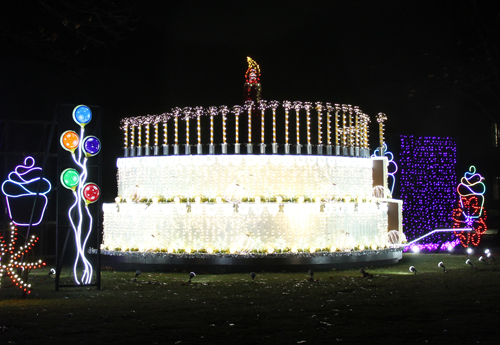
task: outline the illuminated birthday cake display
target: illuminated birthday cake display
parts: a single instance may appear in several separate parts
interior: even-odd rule
[[[123,119],[124,157],[117,160],[118,195],[115,203],[103,204],[104,228],[102,250],[110,254],[135,252],[162,253],[169,255],[209,254],[264,255],[286,253],[307,253],[311,255],[349,251],[380,250],[396,247],[404,240],[401,223],[401,202],[392,199],[387,187],[387,157],[370,157],[368,124],[371,119],[356,106],[318,102],[267,101],[260,99],[260,70],[255,62],[249,59],[244,105],[211,107],[174,108],[171,112]],[[380,147],[384,147],[383,138],[385,115],[380,113],[377,119],[379,125]]]

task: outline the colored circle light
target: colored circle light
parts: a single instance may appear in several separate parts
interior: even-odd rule
[[[77,149],[80,141],[78,134],[74,131],[70,130],[66,130],[61,136],[60,141],[62,147],[66,150],[71,152],[72,154]]]
[[[79,174],[76,170],[72,168],[69,168],[64,170],[61,174],[61,182],[64,187],[68,189],[75,190],[79,183],[79,179],[80,175]]]
[[[88,136],[84,138],[83,142],[82,149],[87,157],[90,157],[96,155],[100,152],[101,148],[101,143],[99,139],[97,137],[93,136]]]
[[[73,117],[74,121],[82,127],[83,127],[91,121],[92,117],[92,113],[89,107],[88,107],[84,105],[80,105],[76,107],[75,107],[73,111]]]
[[[100,188],[94,183],[90,182],[90,183],[85,184],[82,190],[82,196],[85,201],[86,205],[90,204],[98,200],[100,196]]]

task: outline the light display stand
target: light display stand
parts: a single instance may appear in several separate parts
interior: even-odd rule
[[[313,145],[309,144],[307,146],[307,154],[310,155],[312,154],[312,146]]]
[[[260,147],[260,152],[261,154],[265,154],[266,152],[266,144],[261,144],[259,145]]]
[[[319,155],[323,155],[323,145],[318,145],[317,148],[317,154]]]
[[[302,146],[301,144],[297,144],[296,147],[296,154],[299,155],[301,154],[301,150]]]
[[[76,146],[70,155],[71,147],[61,142],[58,152],[59,162],[57,168],[60,179],[57,190],[56,249],[56,262],[55,289],[88,286],[94,286],[99,290],[101,283],[101,254],[99,249],[95,255],[88,255],[89,248],[98,248],[101,242],[102,224],[102,203],[99,197],[100,191],[98,186],[102,185],[100,143],[99,138],[101,134],[101,108],[94,106],[84,106],[91,111],[91,120],[79,129],[81,137],[77,137]],[[57,111],[59,132],[77,132],[68,129],[77,129],[74,111],[79,105],[59,105]],[[70,277],[76,283],[62,283],[60,278],[68,272]],[[135,146],[130,145],[131,157],[135,156]],[[76,235],[82,229],[82,234],[80,238]]]

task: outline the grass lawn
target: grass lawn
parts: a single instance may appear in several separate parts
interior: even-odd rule
[[[358,270],[330,271],[314,272],[314,281],[310,281],[308,273],[282,273],[258,272],[253,284],[249,273],[216,275],[200,273],[188,284],[189,273],[142,273],[134,283],[134,272],[120,272],[108,270],[102,272],[102,288],[62,288],[56,293],[54,279],[48,276],[49,268],[35,270],[29,275],[34,290],[25,300],[5,277],[0,292],[0,344],[268,344],[498,344],[500,309],[500,258],[486,265],[472,257],[476,270],[465,264],[466,256],[438,254],[405,254],[398,265],[379,268],[365,268],[373,277],[364,279]],[[69,270],[62,273],[62,284],[71,284]],[[447,267],[448,274],[437,266],[440,261]],[[412,264],[417,270],[417,274],[410,273],[408,269]]]

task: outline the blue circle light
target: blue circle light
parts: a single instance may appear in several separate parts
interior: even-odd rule
[[[92,113],[89,107],[88,107],[84,105],[80,105],[76,107],[75,107],[73,111],[73,118],[76,123],[83,127],[91,121],[92,117]]]

